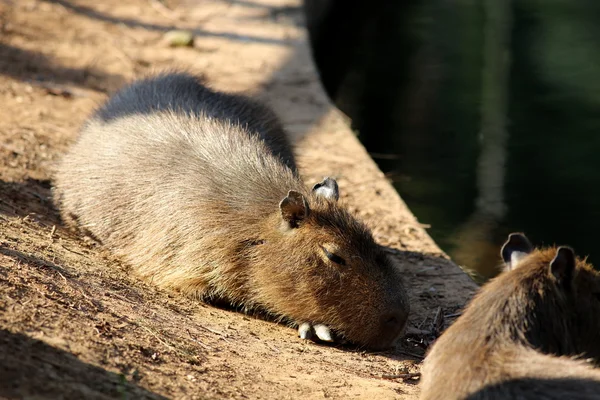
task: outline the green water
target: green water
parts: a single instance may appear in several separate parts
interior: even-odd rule
[[[456,262],[486,278],[497,273],[499,248],[509,231],[524,231],[536,245],[565,244],[573,246],[577,253],[600,266],[600,248],[595,247],[600,219],[600,26],[600,2],[589,0],[498,0],[336,1],[315,17],[314,7],[308,9],[315,58],[326,88],[338,107],[352,118],[354,130],[420,221],[431,226],[427,231]]]

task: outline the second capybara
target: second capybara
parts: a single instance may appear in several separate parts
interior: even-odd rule
[[[330,177],[308,189],[299,176],[290,144],[280,122],[267,107],[247,97],[214,91],[196,77],[186,73],[174,72],[140,80],[124,88],[97,110],[83,127],[76,142],[64,157],[54,179],[55,200],[65,222],[86,232],[132,265],[140,276],[162,287],[176,290],[194,298],[223,301],[245,309],[258,309],[296,325],[302,337],[316,336],[323,340],[339,337],[354,343],[377,349],[392,346],[405,327],[409,310],[408,298],[399,267],[374,240],[369,230],[340,204],[337,182]]]
[[[444,399],[450,400],[461,399],[600,399],[600,372],[590,361],[600,361],[600,274],[584,261],[576,257],[572,249],[567,247],[535,249],[524,235],[514,232],[503,246],[502,255],[507,270],[487,284],[480,290],[457,321],[447,329],[431,348],[424,362],[421,385],[423,400]]]

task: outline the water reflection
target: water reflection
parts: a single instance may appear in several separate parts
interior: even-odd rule
[[[429,232],[460,266],[467,267],[480,282],[497,273],[499,247],[509,231],[525,231],[537,245],[568,244],[600,265],[600,249],[595,249],[596,227],[600,222],[600,139],[600,2],[590,0],[550,1],[518,0],[429,0],[393,2],[380,1],[306,0],[316,60],[326,87],[338,106],[353,119],[353,127],[420,221],[431,225]]]

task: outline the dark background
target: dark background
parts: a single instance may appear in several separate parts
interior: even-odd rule
[[[458,264],[478,274],[481,281],[497,273],[499,248],[510,231],[524,231],[536,245],[567,244],[594,263],[600,263],[600,251],[595,248],[600,217],[600,4],[597,0],[418,0],[408,1],[356,0],[305,0],[313,53],[326,89],[337,106],[352,119],[353,129],[420,221],[432,225],[428,232]]]

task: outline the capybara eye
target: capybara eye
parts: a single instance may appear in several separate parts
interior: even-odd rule
[[[346,265],[346,264],[345,260],[341,257],[335,254],[328,251],[325,247],[321,246],[320,246],[327,258],[331,261],[337,264],[342,265]]]

